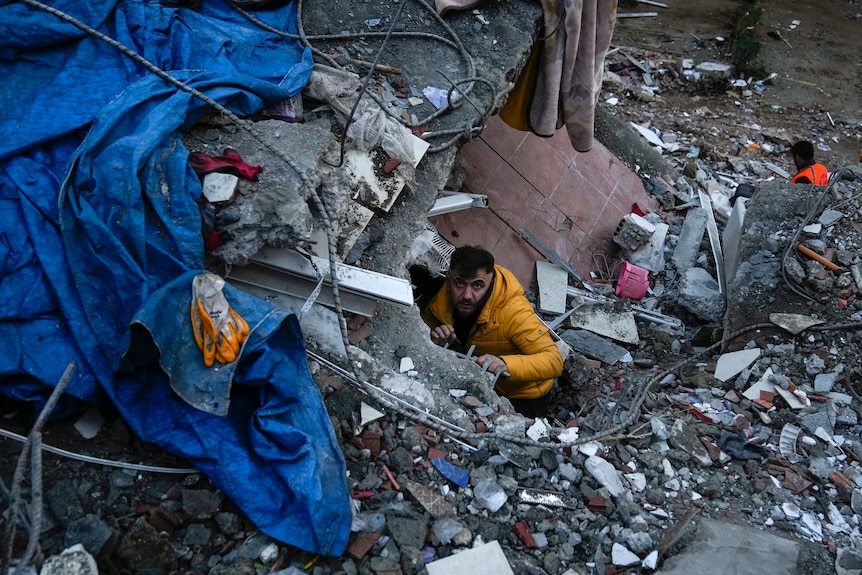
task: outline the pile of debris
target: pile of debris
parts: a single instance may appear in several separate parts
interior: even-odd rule
[[[640,114],[639,133],[678,163],[679,178],[648,177],[648,187],[660,200],[662,212],[634,214],[622,222],[615,239],[628,264],[613,281],[576,285],[540,285],[536,306],[567,352],[566,372],[555,389],[552,418],[528,420],[514,414],[507,401],[495,396],[489,375],[429,343],[403,274],[403,241],[419,233],[444,178],[448,160],[417,168],[418,157],[397,159],[421,185],[398,215],[380,216],[397,201],[403,182],[388,196],[343,172],[327,171],[340,266],[357,284],[342,282],[355,297],[339,302],[343,317],[315,305],[304,318],[309,363],[346,460],[353,515],[352,533],[344,556],[324,559],[263,536],[212,483],[162,452],[136,440],[116,413],[105,412],[92,435],[91,415],[46,431],[46,441],[80,447],[74,438],[85,430],[103,456],[126,455],[130,446],[159,467],[120,464],[118,470],[50,459],[40,546],[46,557],[66,549],[82,563],[91,555],[116,573],[296,573],[364,575],[517,573],[561,575],[646,572],[683,573],[763,572],[746,554],[769,558],[775,573],[821,573],[832,565],[840,575],[858,572],[862,487],[858,327],[862,318],[861,170],[841,172],[827,190],[767,181],[783,169],[745,156],[758,149],[781,153],[790,142],[781,136],[732,139],[732,150],[702,155],[686,130],[653,132]],[[300,188],[295,172],[269,165],[246,136],[209,118],[186,136],[187,147],[221,162],[237,148],[248,165],[268,164],[263,186],[238,180],[213,184],[213,203],[225,202],[213,217],[224,234],[212,255],[231,266],[229,278],[283,307],[298,308],[325,272],[325,253],[274,263],[263,246],[291,245],[311,234],[312,209],[304,197],[286,198],[277,190]],[[304,148],[300,169],[309,176],[335,162],[339,151],[328,117],[302,124],[258,122],[259,134],[281,148]],[[372,180],[398,178],[383,162],[369,162]],[[24,433],[25,413],[10,402],[7,421]],[[655,67],[626,56],[649,87]],[[663,82],[683,82],[689,68],[685,62],[668,74]],[[378,302],[369,307],[362,282],[374,279]],[[409,102],[420,94],[402,84],[392,100]],[[344,57],[357,61],[364,45],[359,40]],[[734,195],[743,183],[754,189],[750,199]],[[271,270],[278,269],[278,286],[261,280]],[[337,111],[338,94],[318,98]],[[303,293],[285,276],[304,277]],[[324,230],[316,230],[319,248],[329,243]],[[347,342],[337,329],[346,318]],[[19,446],[2,440],[13,455]],[[396,217],[413,223],[393,227]],[[346,264],[371,264],[361,271]],[[645,290],[642,269],[651,274]]]

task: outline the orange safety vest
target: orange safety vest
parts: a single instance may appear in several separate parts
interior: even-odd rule
[[[829,178],[827,167],[819,163],[814,163],[803,168],[792,178],[791,183],[793,184],[797,183],[800,178],[805,177],[812,183],[819,186],[827,186]]]

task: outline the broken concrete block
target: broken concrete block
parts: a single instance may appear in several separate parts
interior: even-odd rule
[[[619,361],[631,361],[631,354],[625,349],[597,335],[585,330],[581,330],[574,329],[564,331],[560,337],[574,349],[588,356],[602,361],[609,364],[613,364]]]
[[[656,230],[656,226],[637,214],[631,213],[625,216],[619,225],[613,237],[614,242],[628,250],[636,250],[647,243]]]
[[[797,573],[797,563],[799,552],[799,546],[797,542],[779,537],[758,529],[749,528],[726,522],[720,522],[706,517],[699,524],[696,538],[692,539],[693,543],[681,553],[667,559],[662,566],[662,574],[667,575],[689,575],[694,572],[703,575],[721,575],[727,573],[734,573],[738,575],[758,575],[764,572],[763,558],[769,558],[769,573],[773,575],[792,575]]]
[[[705,209],[701,208],[692,208],[687,213],[684,221],[671,259],[679,272],[682,272],[694,266],[699,252],[701,243],[707,226],[707,213]]]
[[[566,311],[566,301],[568,281],[568,273],[561,266],[546,262],[536,261],[536,268],[538,291],[538,308],[540,312],[560,314]]]
[[[719,322],[723,319],[726,303],[724,296],[720,292],[719,285],[705,269],[697,267],[686,270],[683,274],[679,287],[679,303],[688,310],[704,320],[715,322]]]
[[[621,567],[626,567],[640,563],[640,558],[635,554],[624,546],[615,542],[612,547],[611,557],[613,565]]]
[[[705,467],[711,466],[713,463],[712,459],[703,444],[689,426],[687,426],[682,420],[677,420],[671,429],[671,434],[668,440],[672,446],[687,453],[701,465]]]
[[[618,497],[624,493],[625,489],[613,465],[604,459],[594,455],[587,458],[585,465],[585,469],[604,487],[605,487],[612,496]]]

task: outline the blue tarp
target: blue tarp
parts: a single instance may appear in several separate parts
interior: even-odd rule
[[[307,551],[339,556],[349,536],[350,512],[344,461],[321,398],[307,368],[303,338],[294,315],[226,286],[224,295],[254,329],[238,363],[204,375],[201,355],[187,331],[192,277],[206,271],[198,205],[201,187],[180,137],[208,107],[203,101],[174,87],[110,44],[37,7],[0,0],[0,217],[0,394],[20,400],[43,402],[71,360],[79,366],[66,394],[84,403],[112,402],[139,436],[193,462],[268,535]],[[120,43],[237,114],[249,115],[301,91],[312,71],[310,52],[295,41],[259,28],[221,0],[207,0],[199,12],[144,0],[55,0],[51,5]],[[171,391],[178,378],[198,377],[230,393],[226,417],[193,408]],[[254,14],[274,29],[296,33],[296,12],[293,5]]]

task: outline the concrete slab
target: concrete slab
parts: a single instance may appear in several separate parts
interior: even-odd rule
[[[624,348],[604,339],[604,338],[585,330],[568,330],[561,334],[561,339],[567,343],[574,349],[592,358],[598,359],[609,364],[613,364],[619,361],[631,361],[631,354]]]
[[[767,563],[769,575],[796,575],[800,548],[798,543],[760,530],[706,518],[701,521],[695,537],[683,552],[667,560],[662,569],[655,575],[689,575],[694,572],[700,575],[760,575],[765,572],[764,567]]]
[[[566,309],[566,290],[568,283],[568,273],[561,266],[546,262],[540,261],[536,261],[536,271],[538,290],[538,308],[540,312],[562,314]]]
[[[626,343],[639,344],[639,337],[633,312],[625,310],[616,310],[613,304],[583,305],[573,312],[569,319],[571,327],[584,329],[602,336]]]

